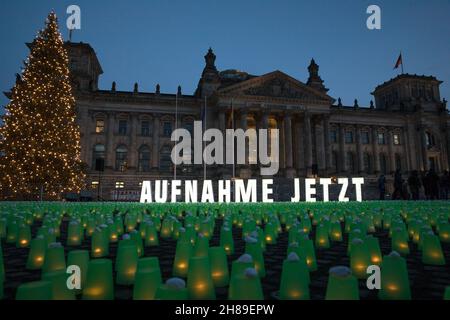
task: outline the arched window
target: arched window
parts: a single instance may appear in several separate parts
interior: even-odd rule
[[[116,170],[119,171],[123,172],[126,171],[127,167],[127,149],[125,146],[121,145],[122,146],[118,146],[116,150]]]
[[[151,167],[150,164],[151,155],[150,148],[147,146],[141,146],[141,147],[138,152],[139,153],[138,158],[138,170],[141,172],[149,172]]]
[[[363,161],[364,171],[365,172],[368,174],[372,173],[371,162],[370,154],[368,153],[364,153],[363,157]]]
[[[96,144],[93,149],[93,160],[92,167],[95,171],[96,167],[97,159],[100,159],[105,160],[106,153],[105,152],[105,146],[102,144]]]
[[[172,168],[171,149],[171,147],[166,145],[165,147],[164,145],[160,151],[159,165],[161,171],[170,171]]]
[[[395,162],[396,170],[402,170],[402,159],[400,154],[395,154]]]
[[[380,164],[380,170],[382,174],[386,174],[387,172],[387,163],[386,156],[384,154],[380,154],[380,160],[379,158]]]
[[[347,152],[346,157],[346,161],[347,171],[350,173],[355,173],[356,167],[355,169],[355,164],[354,157],[352,152]]]

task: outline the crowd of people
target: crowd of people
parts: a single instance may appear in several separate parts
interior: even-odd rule
[[[432,168],[427,172],[420,172],[416,170],[412,171],[406,179],[404,179],[400,170],[396,170],[393,176],[393,191],[391,195],[391,200],[417,200],[421,199],[432,200],[447,200],[450,187],[450,176],[448,171],[444,171],[440,176]],[[386,176],[382,173],[378,179],[379,200],[385,200],[386,196]]]

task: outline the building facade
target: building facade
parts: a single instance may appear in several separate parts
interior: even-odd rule
[[[174,167],[171,160],[172,143],[170,138],[174,128],[184,128],[192,132],[194,121],[205,120],[207,128],[218,128],[223,132],[228,128],[280,129],[280,170],[275,177],[281,185],[285,179],[294,177],[365,176],[368,183],[373,183],[380,174],[388,175],[399,169],[405,174],[414,170],[423,171],[433,169],[439,172],[449,169],[450,123],[445,100],[441,101],[439,87],[442,82],[433,77],[403,74],[380,85],[373,90],[374,101],[368,106],[359,106],[356,100],[353,105],[347,106],[329,96],[319,73],[319,67],[313,59],[308,67],[309,77],[305,83],[279,71],[257,76],[235,70],[218,71],[215,64],[216,57],[211,48],[205,56],[205,66],[194,94],[184,94],[180,88],[173,94],[162,93],[158,84],[153,92],[141,92],[137,83],[131,92],[118,91],[114,82],[110,90],[99,90],[97,81],[103,72],[92,46],[82,43],[67,43],[77,103],[78,120],[81,130],[82,159],[86,164],[88,174],[87,187],[104,199],[126,199],[138,195],[143,180],[154,179],[190,179],[251,178],[261,178],[258,165],[233,165],[207,166],[205,175],[204,165],[183,165]]]

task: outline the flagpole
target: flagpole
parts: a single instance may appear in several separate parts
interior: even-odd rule
[[[234,136],[233,138],[232,147],[233,165],[232,169],[233,177],[233,181],[235,178],[235,158],[234,149],[235,151],[234,142]],[[232,127],[233,133],[235,129],[234,116],[234,102],[232,97],[231,101],[232,115]]]
[[[204,108],[205,108],[204,113],[204,131],[206,131],[207,127],[207,98],[205,95]],[[204,167],[204,175],[203,179],[205,182],[207,173],[206,170],[206,164],[205,160],[203,161]],[[203,141],[203,151],[205,148],[205,141]]]
[[[404,58],[403,60],[402,50],[400,53],[402,58],[401,63],[402,68],[401,71],[402,69],[402,74],[404,74],[404,60],[403,62]]]
[[[175,140],[178,141],[177,136],[177,131],[176,131],[178,127],[178,92],[177,90],[176,97],[175,115]],[[177,165],[175,161],[174,170],[174,180],[176,180],[177,176]],[[176,144],[175,147],[175,154],[177,158],[179,156],[177,151]]]

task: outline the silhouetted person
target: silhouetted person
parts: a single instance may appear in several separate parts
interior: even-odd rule
[[[381,174],[378,179],[378,183],[379,197],[380,200],[385,200],[385,186],[386,180],[384,175],[382,174]]]
[[[421,181],[419,177],[418,172],[419,171],[415,170],[413,171],[412,171],[408,179],[408,184],[411,194],[412,200],[419,200],[420,190],[421,185]]]
[[[394,191],[392,197],[393,200],[397,200],[402,198],[403,179],[401,173],[399,169],[398,168],[395,172],[394,177]]]
[[[446,200],[448,199],[448,195],[450,184],[450,179],[449,172],[445,170],[440,178],[439,184],[440,190],[440,198]]]
[[[427,174],[426,178],[429,190],[429,199],[431,200],[435,200],[439,198],[439,176],[435,173],[434,169],[430,169]]]

